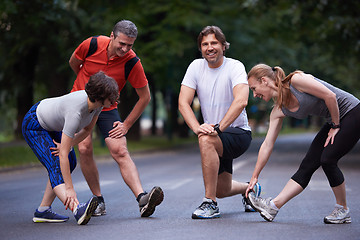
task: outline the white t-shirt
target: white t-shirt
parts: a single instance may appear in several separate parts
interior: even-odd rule
[[[102,107],[96,109],[90,113],[88,109],[88,101],[87,103],[88,96],[84,90],[74,92],[58,97],[50,98],[42,100],[38,106],[36,112],[38,120],[40,124],[45,130],[50,131],[61,131],[68,136],[72,138],[74,137],[75,133],[79,132],[80,130],[90,124],[94,116],[97,116],[101,113]]]
[[[202,114],[204,119],[204,122],[210,124],[217,124],[222,120],[228,110],[234,99],[233,94],[233,88],[239,84],[248,84],[246,71],[244,66],[240,61],[233,59],[224,57],[223,64],[217,68],[210,68],[206,60],[204,59],[196,59],[190,64],[183,79],[182,84],[197,91],[197,94],[200,102]],[[239,116],[229,127],[238,127],[247,130],[251,130],[245,109],[244,109]]]

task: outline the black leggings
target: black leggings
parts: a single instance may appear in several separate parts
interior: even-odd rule
[[[359,104],[345,115],[341,120],[341,126],[340,130],[336,135],[333,144],[329,143],[325,148],[323,147],[327,138],[330,128],[330,124],[325,124],[314,139],[310,147],[297,172],[291,178],[305,189],[310,181],[313,174],[321,165],[327,177],[331,187],[335,187],[341,185],[344,181],[344,177],[337,164],[340,158],[349,152],[353,148],[360,138],[360,129],[359,125],[360,121],[360,104]]]

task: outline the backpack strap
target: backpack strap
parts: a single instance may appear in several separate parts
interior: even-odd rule
[[[136,56],[132,58],[126,62],[125,67],[125,79],[127,80],[128,77],[135,64],[139,61],[139,58]]]
[[[131,71],[135,65],[139,60],[140,59],[136,56],[132,58],[125,63],[125,79],[127,80],[128,77]],[[98,47],[97,40],[98,36],[93,36],[95,37],[92,37],[87,55],[86,54],[86,58],[90,56],[96,52]]]
[[[98,36],[93,36],[95,37],[92,37],[89,48],[88,52],[86,56],[86,58],[90,56],[96,52],[97,48],[97,40]]]

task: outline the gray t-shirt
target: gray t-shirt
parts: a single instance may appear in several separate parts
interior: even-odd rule
[[[102,109],[102,107],[94,110],[90,113],[88,109],[88,101],[87,103],[88,96],[84,90],[74,92],[58,97],[50,98],[42,100],[38,106],[36,112],[38,120],[40,124],[45,130],[50,131],[61,131],[68,136],[72,138],[74,137],[75,133],[79,132],[80,130],[90,124],[94,116],[98,116]]]
[[[287,108],[283,107],[282,108],[283,113],[287,116],[290,116],[299,119],[303,119],[311,115],[318,116],[326,118],[326,121],[330,123],[332,121],[330,113],[326,105],[324,100],[318,98],[312,95],[305,93],[299,91],[290,84],[290,89],[297,99],[299,103],[299,109],[294,112],[289,111]],[[336,94],[339,109],[340,119],[344,117],[346,113],[347,113],[356,106],[360,103],[359,99],[358,99],[351,94],[340,89],[335,87],[332,85],[326,82],[316,78],[313,78],[326,86],[330,90]]]

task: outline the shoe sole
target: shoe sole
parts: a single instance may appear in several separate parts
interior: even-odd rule
[[[324,223],[329,224],[344,224],[351,223],[351,218],[349,217],[346,218],[338,220],[331,220],[324,218]]]
[[[98,204],[98,199],[93,197],[87,207],[84,214],[83,215],[77,222],[79,225],[86,225],[90,220],[92,215],[96,209]]]
[[[220,213],[216,213],[218,214],[215,214],[211,216],[207,217],[201,216],[194,214],[192,214],[192,219],[209,219],[220,218]]]
[[[34,217],[33,220],[34,223],[56,223],[65,222],[69,220],[67,219],[61,220],[47,219]]]
[[[148,203],[141,209],[141,217],[147,217],[151,216],[154,212],[157,205],[158,206],[162,202],[164,198],[164,194],[161,188],[159,187],[155,187],[151,190]]]
[[[252,202],[251,201],[249,197],[247,198],[249,203],[251,206],[255,211],[260,213],[260,214],[266,221],[271,222],[273,221],[274,217],[273,217],[266,212],[259,208],[256,208]]]
[[[250,209],[246,208],[245,207],[245,212],[257,212],[252,208]]]
[[[92,216],[97,217],[101,216],[106,215],[106,210],[105,212],[97,213],[94,212],[92,215]]]

